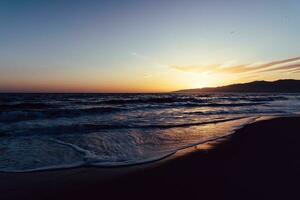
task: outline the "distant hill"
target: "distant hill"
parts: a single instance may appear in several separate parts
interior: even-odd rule
[[[287,93],[291,93],[300,92],[300,80],[297,80],[287,79],[285,80],[278,80],[273,82],[263,81],[256,81],[247,83],[239,84],[234,84],[225,86],[217,87],[211,87],[196,89],[188,89],[176,91],[174,92],[178,93],[190,93],[211,92],[228,92],[249,93],[254,92],[252,93],[263,92],[270,92]]]

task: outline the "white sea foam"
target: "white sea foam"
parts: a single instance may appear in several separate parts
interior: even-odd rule
[[[300,111],[300,94],[222,94],[192,94],[160,94],[138,95],[102,95],[94,94],[82,96],[78,95],[70,96],[66,95],[54,95],[50,99],[43,96],[34,97],[35,101],[40,98],[41,103],[24,104],[22,108],[26,106],[26,111],[12,106],[6,107],[2,105],[0,118],[0,172],[25,172],[85,166],[111,167],[138,164],[158,160],[174,154],[179,150],[232,134],[238,129],[250,123],[279,115],[286,116]],[[30,102],[30,96],[19,96],[18,101]],[[11,97],[10,104],[14,105],[15,98]],[[50,105],[50,102],[56,102],[47,107],[40,105]]]

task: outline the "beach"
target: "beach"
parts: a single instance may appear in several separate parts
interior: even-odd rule
[[[300,200],[300,65],[300,11],[300,0],[274,1],[203,1],[199,0],[173,1],[154,0],[92,1],[74,0],[70,1],[0,0],[1,43],[0,48],[0,200],[136,200],[186,200],[246,200],[275,199]]]
[[[106,168],[86,167],[62,170],[45,171],[26,173],[0,173],[0,187],[1,199],[118,199],[122,198],[141,199],[155,199],[159,198],[180,199],[269,199],[273,198],[296,199],[300,196],[297,189],[300,176],[300,163],[299,154],[300,136],[298,131],[300,127],[300,117],[283,117],[257,122],[247,125],[228,137],[193,147],[179,152],[171,157],[156,162],[140,165],[125,167]]]

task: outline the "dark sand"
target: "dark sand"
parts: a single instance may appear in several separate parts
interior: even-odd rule
[[[131,167],[101,169],[97,168],[82,168],[29,173],[0,173],[0,199],[31,199],[149,199],[255,199],[300,199],[300,117],[287,117],[258,122],[246,126],[227,138],[216,142],[212,142],[179,152],[175,158],[149,164]]]

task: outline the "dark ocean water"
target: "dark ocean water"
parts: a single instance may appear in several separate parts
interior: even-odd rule
[[[116,166],[141,163],[156,160],[172,154],[181,149],[229,134],[238,128],[253,121],[262,116],[288,115],[300,112],[300,94],[0,94],[0,171],[30,171],[55,168],[63,168],[79,166]]]

